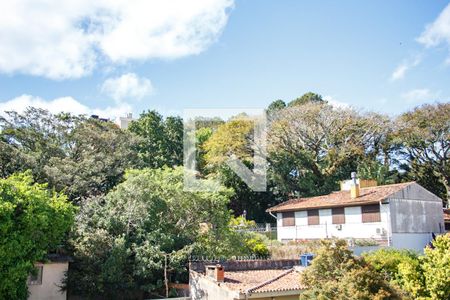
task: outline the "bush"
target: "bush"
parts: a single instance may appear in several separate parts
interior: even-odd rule
[[[400,287],[406,293],[414,299],[422,299],[445,300],[450,299],[450,234],[439,236],[433,242],[433,248],[428,247],[424,250],[425,254],[421,256],[409,251],[388,249],[379,250],[365,255],[364,258],[383,276],[392,283]]]
[[[388,249],[379,249],[379,250],[364,254],[364,258],[369,263],[388,281],[402,289],[406,293],[415,298],[424,296],[425,294],[423,286],[424,284],[424,279],[420,267],[420,262],[417,254],[414,252],[406,250]]]
[[[427,247],[425,250],[425,254],[422,259],[422,266],[424,273],[426,289],[431,299],[450,299],[450,233],[445,234],[437,237],[433,244],[434,249]]]
[[[386,282],[382,276],[369,264],[362,258],[356,258],[348,248],[345,240],[322,240],[320,249],[318,249],[310,267],[305,270],[301,275],[301,283],[308,289],[300,295],[300,299],[340,299],[344,300],[385,299],[398,299],[400,298],[396,290]]]

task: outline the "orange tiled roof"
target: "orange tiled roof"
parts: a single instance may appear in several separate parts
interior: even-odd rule
[[[276,212],[291,211],[305,209],[339,207],[346,206],[368,204],[375,204],[385,199],[389,196],[397,192],[414,183],[415,182],[406,182],[408,183],[403,183],[379,186],[363,188],[360,189],[360,196],[356,198],[350,198],[350,191],[341,191],[333,192],[327,195],[305,198],[292,199],[283,203],[267,209],[268,212]]]
[[[444,217],[443,215],[445,221],[449,221],[450,223],[450,209],[444,209],[443,211],[444,215]]]
[[[225,272],[225,277],[223,285],[224,285],[229,289],[245,293],[256,293],[301,290],[305,288],[300,285],[300,280],[299,273],[293,268],[288,270],[278,269],[261,270],[235,271]]]

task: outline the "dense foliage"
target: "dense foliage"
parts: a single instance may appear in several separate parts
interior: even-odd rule
[[[449,195],[450,103],[440,103],[421,106],[395,117],[333,106],[316,93],[308,93],[289,102],[277,99],[267,107],[267,192],[255,192],[233,172],[227,162],[238,157],[250,170],[254,166],[253,156],[259,149],[254,140],[254,119],[243,114],[227,120],[196,118],[197,160],[198,173],[194,174],[206,184],[212,179],[219,181],[221,188],[215,193],[184,192],[181,166],[183,162],[183,120],[179,117],[164,117],[155,111],[144,112],[124,131],[108,120],[92,117],[63,114],[52,115],[47,111],[30,107],[23,113],[9,112],[0,119],[0,177],[4,185],[21,186],[13,198],[2,198],[1,239],[16,237],[10,230],[23,219],[10,223],[22,210],[21,203],[14,213],[6,209],[17,199],[33,199],[41,205],[45,199],[64,198],[60,193],[64,193],[72,203],[80,207],[69,249],[76,259],[67,282],[73,293],[114,297],[120,289],[122,297],[133,297],[140,293],[158,290],[161,285],[164,258],[167,257],[172,280],[186,281],[185,262],[189,255],[224,257],[249,255],[268,256],[267,241],[261,235],[247,233],[249,224],[245,219],[232,217],[244,215],[258,223],[275,221],[265,212],[267,208],[289,198],[325,194],[337,189],[340,180],[348,179],[350,172],[357,170],[360,178],[375,179],[381,184],[414,180],[447,201]],[[329,290],[311,291],[317,295],[329,295],[339,291],[350,297],[354,290],[361,289],[360,299],[378,294],[380,299],[393,292],[380,278],[400,287],[410,296],[441,299],[449,293],[442,285],[449,276],[444,272],[448,259],[445,251],[427,250],[425,256],[418,258],[407,252],[381,254],[390,256],[390,261],[374,256],[365,258],[375,266],[368,266],[366,261],[344,255],[335,272],[344,284],[338,286],[328,277],[316,277],[317,282],[329,282]],[[44,222],[42,230],[63,232],[71,221],[70,209],[62,205],[61,217],[55,218],[55,228],[46,228],[50,221],[40,216],[41,210],[26,210],[38,222]],[[33,262],[54,246],[53,242],[44,240],[38,256],[31,256],[16,266],[22,271],[19,277],[9,276],[2,287],[11,288],[13,280],[23,280]],[[11,252],[21,254],[20,243],[0,255],[3,264],[11,264]],[[438,240],[436,250],[448,247],[446,240]],[[24,284],[18,286],[17,297],[24,297]],[[367,282],[372,282],[377,289],[367,289]],[[35,181],[28,175],[11,175],[27,171]],[[352,282],[352,275],[363,279]],[[29,193],[18,193],[29,188]]]
[[[28,275],[32,272],[36,261],[45,260],[45,256],[48,252],[56,249],[73,223],[75,209],[62,194],[47,191],[47,185],[35,184],[29,173],[10,176],[6,179],[0,179],[0,290],[0,299],[28,299],[26,283]]]
[[[365,255],[365,259],[383,276],[389,281],[403,290],[406,296],[415,299],[429,299],[444,300],[450,298],[450,234],[438,236],[433,242],[431,247],[426,247],[424,255],[419,256],[413,252],[397,250],[379,250]]]
[[[138,292],[150,292],[162,287],[164,260],[167,254],[173,280],[186,280],[186,264],[189,256],[221,257],[229,257],[233,255],[256,255],[267,254],[267,247],[253,235],[242,234],[233,229],[231,215],[227,208],[231,190],[223,188],[215,192],[189,192],[183,190],[183,169],[179,167],[174,169],[148,169],[131,171],[127,173],[125,181],[104,197],[93,199],[84,205],[77,219],[77,228],[72,242],[77,263],[69,274],[68,283],[70,290],[78,295],[91,296],[102,296],[107,299],[121,297],[130,298]]]
[[[30,108],[23,115],[11,111],[6,118],[0,116],[0,147],[2,151],[0,157],[0,173],[4,176],[20,171],[31,170],[35,179],[39,182],[48,183],[49,187],[59,191],[63,191],[73,202],[78,202],[87,197],[104,194],[121,181],[123,175],[126,169],[138,164],[137,156],[133,149],[137,139],[127,132],[119,129],[113,123],[98,119],[64,114],[53,115],[45,110]]]

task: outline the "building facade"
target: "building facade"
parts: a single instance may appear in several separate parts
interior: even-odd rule
[[[289,200],[267,210],[277,218],[277,232],[278,240],[283,241],[331,238],[358,239],[371,239],[376,240],[385,245],[397,248],[405,248],[421,251],[430,242],[433,233],[438,234],[444,232],[444,223],[442,211],[442,200],[415,182],[361,188],[356,183],[348,190],[346,189],[323,196]]]
[[[29,293],[28,300],[63,300],[67,299],[67,293],[61,289],[65,275],[68,269],[70,258],[66,256],[58,255],[49,255],[48,260],[42,263],[40,262],[35,264],[36,272],[29,277],[27,284]]]

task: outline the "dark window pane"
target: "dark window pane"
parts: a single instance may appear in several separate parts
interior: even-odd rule
[[[293,212],[283,212],[282,215],[282,225],[285,226],[295,226],[295,213]]]
[[[332,211],[332,223],[335,224],[345,224],[345,210],[342,206],[342,208],[333,208]]]
[[[307,211],[308,215],[308,225],[319,225],[319,214],[318,210],[309,210]]]
[[[362,221],[363,223],[380,222],[381,220],[380,212],[380,208],[379,204],[375,204],[373,205],[366,205],[361,207],[362,213]]]

